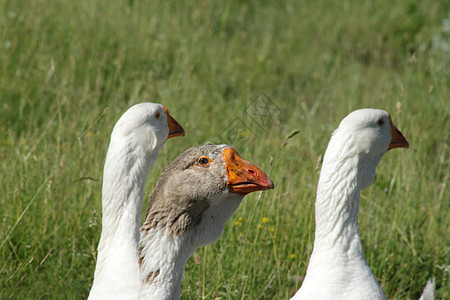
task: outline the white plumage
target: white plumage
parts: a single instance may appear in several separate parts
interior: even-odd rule
[[[435,278],[433,277],[428,280],[426,285],[421,296],[419,300],[435,300],[436,298],[436,293]]]
[[[98,253],[93,285],[89,295],[89,299],[136,299],[138,295],[139,285],[138,246],[143,194],[149,170],[156,161],[159,151],[168,138],[185,134],[182,127],[170,116],[166,108],[159,104],[153,103],[140,103],[127,110],[118,121],[113,130],[104,168],[102,194],[102,231],[98,249]]]
[[[374,181],[376,167],[385,153],[390,149],[410,146],[399,130],[394,126],[388,113],[382,110],[368,109],[362,109],[353,112],[344,118],[333,134],[325,154],[317,190],[316,207],[316,226],[314,246],[308,267],[306,276],[300,289],[292,299],[298,300],[303,299],[311,300],[316,299],[387,299],[364,258],[360,237],[358,219],[360,196],[360,190],[370,185]]]

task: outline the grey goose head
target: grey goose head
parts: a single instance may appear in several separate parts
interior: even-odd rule
[[[163,173],[156,186],[149,200],[145,222],[141,230],[146,231],[150,229],[166,229],[172,234],[176,235],[185,232],[200,223],[204,212],[210,208],[221,206],[228,207],[222,203],[228,201],[237,203],[236,209],[243,197],[252,192],[273,189],[273,182],[262,170],[239,156],[235,149],[227,145],[216,145],[209,144],[189,148],[172,162]]]

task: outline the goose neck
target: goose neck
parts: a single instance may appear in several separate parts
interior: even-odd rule
[[[108,286],[110,294],[112,289],[123,290],[131,286],[136,286],[137,292],[139,288],[139,267],[137,262],[138,258],[139,227],[141,223],[142,200],[148,173],[153,161],[141,153],[127,149],[116,149],[111,143],[105,163],[102,192],[102,231],[98,247],[98,253],[93,286],[94,292]]]
[[[142,201],[149,170],[154,162],[143,154],[134,152],[130,152],[125,155],[122,153],[117,154],[109,151],[107,157],[104,170],[104,175],[102,191],[102,218],[103,230],[115,232],[123,226],[123,234],[133,232],[138,236],[141,219]]]
[[[194,253],[195,247],[189,244],[183,236],[174,234],[165,229],[152,229],[142,233],[139,251],[140,279],[141,283],[139,299],[153,299],[172,300],[180,298],[180,289],[185,265],[190,256]]]
[[[321,173],[317,190],[316,208],[315,217],[316,215],[315,251],[322,249],[326,250],[333,249],[339,249],[346,252],[352,252],[358,255],[362,253],[359,231],[358,219],[360,195],[360,187],[358,177],[358,160],[355,156],[336,159],[325,157]]]

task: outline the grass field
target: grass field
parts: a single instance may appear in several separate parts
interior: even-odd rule
[[[233,144],[243,157],[263,169],[275,181],[275,190],[247,196],[217,243],[197,250],[186,266],[182,289],[183,299],[287,299],[301,286],[301,277],[305,274],[314,237],[314,203],[321,158],[331,134],[343,117],[353,110],[364,107],[382,108],[390,112],[393,120],[410,142],[411,148],[390,151],[379,165],[374,185],[362,192],[360,211],[361,235],[366,259],[389,299],[417,299],[429,276],[436,276],[439,299],[448,299],[450,292],[450,196],[449,192],[450,72],[450,3],[446,1],[383,0],[377,1],[195,1],[184,3],[174,1],[104,0],[0,0],[0,299],[81,299],[87,297],[93,278],[97,245],[101,230],[101,191],[102,169],[112,127],[124,111],[134,103],[152,101],[164,104],[186,130],[186,136],[168,141],[150,175],[145,197],[145,203],[159,175],[174,158],[188,147],[210,141]]]

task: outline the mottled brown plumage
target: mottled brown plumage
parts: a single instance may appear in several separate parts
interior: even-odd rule
[[[157,271],[151,272],[148,274],[147,275],[145,280],[147,282],[145,283],[152,284],[158,276],[160,272],[158,269]]]

